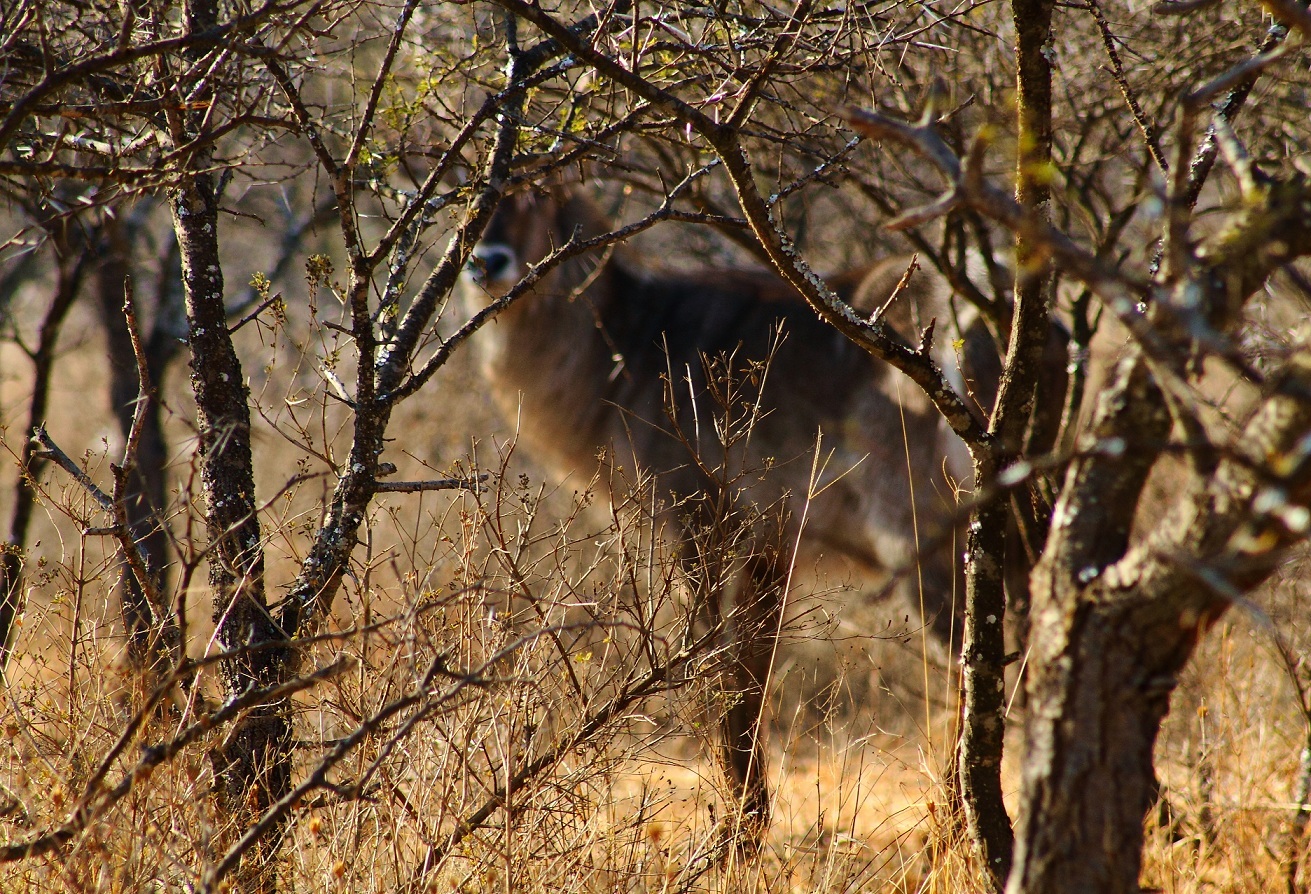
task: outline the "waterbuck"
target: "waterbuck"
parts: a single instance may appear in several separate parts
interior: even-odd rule
[[[768,820],[769,800],[758,727],[781,602],[794,549],[843,557],[871,578],[910,566],[903,588],[926,622],[943,640],[952,638],[964,579],[949,536],[945,547],[921,552],[918,544],[949,527],[956,514],[952,475],[968,480],[967,455],[920,390],[890,367],[876,362],[819,318],[782,279],[771,273],[719,268],[687,273],[655,272],[623,245],[565,260],[490,322],[475,337],[493,396],[520,428],[519,438],[535,456],[559,471],[595,470],[599,455],[654,478],[682,535],[680,553],[695,585],[714,586],[725,556],[736,556],[735,584],[707,597],[709,609],[730,634],[735,661],[727,683],[735,692],[723,721],[719,760],[740,796],[741,815],[757,837]],[[529,268],[569,241],[609,233],[611,226],[576,185],[513,195],[504,199],[476,251],[462,290],[473,311],[512,288]],[[912,321],[938,316],[938,344],[980,346],[981,325],[962,341],[953,333],[943,298],[929,295],[923,273],[889,310],[889,319],[913,339]],[[848,273],[841,288],[877,307],[889,296],[907,265],[889,261],[863,277]],[[739,430],[728,416],[745,403],[753,406]]]

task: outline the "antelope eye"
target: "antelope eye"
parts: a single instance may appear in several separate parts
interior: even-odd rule
[[[479,253],[478,259],[486,276],[490,280],[501,278],[511,267],[514,259],[513,252],[506,248],[493,246]]]

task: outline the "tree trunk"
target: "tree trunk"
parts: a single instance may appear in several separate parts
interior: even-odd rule
[[[1008,506],[1001,500],[979,509],[971,516],[968,544],[966,635],[963,656],[963,698],[960,775],[967,828],[996,891],[1001,890],[1012,867],[1013,833],[1002,795],[1001,768],[1004,741],[1005,675],[1005,555],[1009,548],[1014,562],[1020,560],[1021,543],[1007,543]],[[1015,304],[1005,366],[989,431],[996,436],[986,457],[975,453],[975,493],[983,492],[1020,455],[1033,411],[1040,370],[1048,348],[1050,324],[1047,296],[1048,269],[1039,251],[1023,234],[1017,235]],[[1017,200],[1032,220],[1045,220],[1049,198],[1046,172],[1051,163],[1051,68],[1045,52],[1051,38],[1052,0],[1012,0],[1012,10],[1017,36],[1017,97],[1018,115]],[[1010,527],[1017,540],[1018,525]]]
[[[1192,624],[1181,624],[1180,614],[1141,591],[1078,593],[1073,582],[1064,582],[1058,601],[1080,606],[1059,625],[1039,626],[1035,646],[1044,655],[1036,668],[1023,800],[1027,814],[1042,820],[1021,825],[1019,871],[1012,880],[1010,891],[1116,894],[1136,894],[1139,888],[1144,819],[1155,797],[1156,785],[1152,759],[1154,744],[1179,672],[1214,613],[1197,614]]]
[[[229,698],[280,681],[286,664],[284,647],[251,648],[285,639],[270,617],[265,598],[264,564],[253,478],[248,397],[242,369],[227,328],[217,234],[218,202],[213,175],[203,172],[186,178],[170,195],[181,256],[190,336],[192,383],[197,405],[202,487],[206,503],[206,524],[209,541],[209,582],[215,594],[215,621],[221,647],[239,652],[222,664],[222,678]],[[221,796],[227,808],[246,826],[288,791],[290,783],[290,705],[282,702],[255,708],[241,720],[214,761]],[[258,866],[277,849],[276,835],[261,854],[251,854],[254,872],[242,874],[246,890],[273,890],[276,878],[271,866]]]
[[[1311,354],[1305,341],[1294,346],[1283,366],[1265,378],[1263,402],[1221,462],[1194,464],[1195,477],[1164,518],[1130,550],[1130,536],[1144,483],[1166,444],[1173,422],[1156,374],[1179,376],[1188,356],[1190,329],[1179,329],[1173,311],[1158,302],[1149,309],[1146,320],[1175,358],[1172,366],[1157,356],[1149,364],[1141,346],[1124,358],[1098,402],[1091,433],[1097,446],[1071,465],[1053,518],[1051,539],[1035,574],[1029,720],[1014,866],[1007,885],[1008,894],[1137,893],[1145,815],[1156,791],[1151,752],[1178,675],[1201,635],[1236,597],[1251,590],[1271,573],[1290,545],[1306,539],[1304,516],[1311,499],[1311,456],[1305,440],[1311,432]],[[1311,252],[1311,186],[1301,176],[1265,184],[1194,257],[1205,264],[1170,283],[1176,308],[1187,295],[1198,322],[1223,335],[1236,327],[1247,300],[1279,266]]]
[[[967,571],[965,637],[962,653],[963,701],[959,767],[960,790],[968,831],[996,889],[1000,890],[1010,869],[1013,835],[1002,795],[1001,773],[1004,733],[1005,680],[1004,669],[1005,640],[1004,635],[1005,594],[1003,565],[1006,543],[1008,508],[1005,501],[995,500],[972,513],[967,540],[967,553],[970,563]],[[995,480],[995,470],[990,462],[976,462],[976,483]]]
[[[1231,603],[1233,594],[1247,592],[1272,572],[1286,545],[1301,538],[1302,532],[1286,528],[1283,513],[1264,514],[1253,504],[1278,481],[1292,505],[1305,506],[1311,496],[1311,464],[1298,444],[1311,430],[1311,358],[1297,354],[1282,373],[1271,378],[1271,394],[1238,442],[1246,455],[1228,459],[1184,498],[1144,543],[1113,559],[1124,547],[1115,537],[1087,539],[1101,521],[1101,530],[1118,527],[1116,507],[1133,505],[1151,462],[1134,458],[1136,444],[1128,443],[1116,491],[1097,479],[1114,472],[1114,465],[1090,460],[1072,468],[1057,516],[1063,536],[1035,573],[1034,671],[1015,865],[1007,890],[1013,894],[1134,894],[1138,893],[1144,818],[1157,791],[1151,753],[1178,676],[1200,637]],[[1170,428],[1159,394],[1139,358],[1120,377],[1130,387],[1116,389],[1102,402],[1108,416],[1135,422],[1143,437],[1164,439]],[[1290,475],[1272,471],[1294,456],[1297,464]]]
[[[106,334],[111,408],[125,440],[132,426],[141,384],[137,379],[137,363],[123,310],[126,282],[131,272],[131,249],[121,219],[106,217],[102,225],[98,255],[97,286],[99,310]],[[152,392],[144,412],[126,508],[131,533],[152,579],[150,589],[157,593],[167,592],[169,539],[162,513],[167,502],[165,467],[167,452],[158,400]],[[179,636],[168,605],[148,605],[147,589],[128,572],[121,593],[123,621],[127,633],[129,657],[137,668],[163,667]],[[159,389],[162,369],[151,369],[152,381],[147,384],[153,389]]]
[[[228,328],[218,234],[219,196],[211,149],[201,130],[201,114],[169,112],[174,146],[195,143],[201,147],[183,158],[185,167],[168,193],[181,262],[190,352],[191,380],[197,406],[202,485],[209,542],[208,564],[219,644],[235,654],[221,665],[221,676],[229,698],[282,681],[288,668],[287,650],[283,633],[270,617],[265,596],[264,562],[253,477],[248,389]],[[289,790],[291,775],[291,709],[286,700],[253,708],[236,725],[213,758],[220,797],[239,828],[249,825]],[[245,856],[236,883],[247,892],[275,891],[277,878],[273,859],[280,843],[280,827]],[[186,6],[188,34],[203,32],[218,25],[217,0],[194,0]],[[194,104],[204,91],[204,85],[179,84],[179,92]]]

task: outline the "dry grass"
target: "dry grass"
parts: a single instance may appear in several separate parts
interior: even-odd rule
[[[714,641],[696,642],[702,623],[687,605],[673,561],[637,512],[612,512],[593,481],[547,484],[526,460],[488,436],[461,465],[494,473],[488,491],[380,500],[354,572],[305,668],[349,658],[346,669],[297,696],[298,778],[324,765],[330,747],[398,700],[414,700],[327,769],[327,781],[296,808],[279,858],[296,891],[404,891],[417,878],[434,891],[601,892],[951,892],[981,890],[977,868],[942,805],[953,723],[951,672],[921,659],[914,636],[899,636],[895,606],[868,603],[844,588],[841,568],[800,575],[774,677],[770,775],[775,784],[774,820],[762,855],[746,860],[718,847],[729,798],[710,758],[723,654]],[[1308,642],[1303,565],[1292,565],[1247,610],[1235,611],[1208,639],[1179,691],[1157,753],[1173,821],[1151,829],[1143,883],[1169,892],[1277,890],[1285,884],[1292,802],[1307,728],[1274,633],[1296,657]],[[67,822],[99,764],[144,702],[139,682],[124,664],[115,590],[119,571],[103,539],[81,532],[95,517],[86,497],[50,472],[15,657],[5,673],[0,742],[0,837],[21,841]],[[226,732],[217,725],[151,774],[134,769],[144,746],[169,742],[215,704],[221,691],[210,667],[189,697],[177,691],[169,708],[152,714],[105,779],[131,781],[129,793],[53,852],[0,866],[0,889],[9,892],[185,890],[223,857],[239,833],[215,803],[209,754]],[[396,421],[403,478],[445,472],[471,430],[490,432],[494,424],[467,368],[455,366],[427,402]],[[90,337],[59,364],[54,435],[101,480],[118,446],[100,414],[76,410],[106,403]],[[270,581],[287,581],[323,497],[323,483],[312,480],[268,508]],[[299,456],[271,427],[286,422],[281,398],[308,380],[294,364],[255,390],[269,411],[256,440],[261,494],[280,489]],[[554,759],[509,793],[510,805],[452,846],[448,838],[512,776],[546,754]],[[186,501],[190,465],[184,382],[168,393],[180,504]],[[8,456],[24,396],[21,360],[5,347],[1,389]],[[669,677],[585,735],[577,735],[635,680],[663,668]],[[214,652],[205,594],[191,598],[189,652],[195,658]],[[1016,788],[1019,738],[1012,735],[1007,779]],[[344,434],[323,424],[319,444],[340,445]]]

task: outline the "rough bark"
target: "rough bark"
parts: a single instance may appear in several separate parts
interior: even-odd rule
[[[958,770],[962,805],[969,834],[996,888],[1000,888],[1010,868],[1012,840],[1010,821],[1002,798],[1001,769],[1004,736],[1005,678],[1005,641],[1004,632],[1005,596],[1003,558],[1006,550],[1008,507],[1004,500],[995,500],[972,512],[967,539],[967,561],[965,633],[962,655],[962,722]],[[975,485],[995,481],[996,468],[991,456],[975,460]]]
[[[1242,438],[1248,455],[1223,462],[1210,482],[1164,521],[1154,536],[1108,568],[1069,569],[1058,561],[1044,562],[1035,578],[1042,606],[1034,636],[1032,703],[1023,786],[1023,810],[1014,871],[1007,890],[1017,893],[1138,892],[1144,818],[1153,801],[1156,782],[1151,753],[1179,673],[1203,633],[1230,604],[1230,592],[1246,592],[1271,572],[1283,545],[1295,537],[1275,518],[1263,518],[1252,504],[1276,478],[1269,469],[1271,458],[1298,456],[1298,441],[1311,431],[1311,358],[1298,355]],[[1310,493],[1305,457],[1284,484],[1291,502],[1304,506]],[[1223,587],[1208,579],[1208,568],[1225,568]],[[1061,520],[1072,506],[1057,507]]]
[[[1098,433],[1110,438],[1133,432],[1133,439],[1124,443],[1124,463],[1080,463],[1071,469],[1053,520],[1060,533],[1035,574],[1031,666],[1024,783],[1013,870],[1006,889],[1011,892],[1057,891],[1065,884],[1086,885],[1068,890],[1110,891],[1109,878],[1132,859],[1135,867],[1123,871],[1137,888],[1137,861],[1128,855],[1141,850],[1142,824],[1152,784],[1151,741],[1143,738],[1152,722],[1140,717],[1123,725],[1126,735],[1114,747],[1117,761],[1128,757],[1128,767],[1120,768],[1137,784],[1127,790],[1102,788],[1094,798],[1089,791],[1065,792],[1074,798],[1061,804],[1046,791],[1047,776],[1061,772],[1046,740],[1077,710],[1094,706],[1119,723],[1130,715],[1107,698],[1142,702],[1143,689],[1132,681],[1138,666],[1134,651],[1147,645],[1124,617],[1091,622],[1077,586],[1053,591],[1052,569],[1062,567],[1063,577],[1077,583],[1124,554],[1138,497],[1171,426],[1159,391],[1141,360],[1121,365],[1116,381],[1100,400]],[[1076,663],[1095,676],[1098,689],[1077,690],[1072,680],[1061,680],[1060,668],[1071,674]],[[1062,853],[1069,878],[1059,872],[1049,875],[1035,871],[1036,864],[1050,862],[1053,850]],[[1099,492],[1102,496],[1074,510],[1069,495]],[[1088,636],[1089,654],[1066,654],[1081,634]],[[1138,707],[1162,717],[1165,708],[1154,700]],[[1084,744],[1095,753],[1100,747],[1100,739]],[[1112,835],[1104,849],[1095,836]],[[1081,756],[1080,764],[1087,765],[1093,757]]]
[[[190,353],[191,383],[197,406],[202,491],[205,499],[209,583],[214,593],[215,619],[220,646],[237,653],[221,665],[221,675],[228,698],[281,682],[288,665],[285,648],[264,646],[286,638],[270,616],[265,597],[264,562],[254,488],[248,389],[228,328],[218,234],[220,196],[210,148],[199,132],[204,120],[196,114],[171,112],[169,121],[174,145],[181,146],[195,140],[199,147],[183,158],[185,168],[168,194],[180,254]],[[291,774],[291,706],[285,699],[255,707],[237,723],[213,758],[220,797],[240,826],[246,826],[289,791]],[[244,890],[262,891],[276,888],[276,875],[271,860],[281,838],[279,828],[246,857],[238,881]],[[218,26],[218,4],[213,0],[194,0],[186,5],[186,29],[192,35]],[[179,84],[179,92],[189,98],[207,96],[209,87],[203,84]]]
[[[218,199],[212,174],[200,173],[186,178],[170,195],[181,254],[191,354],[192,385],[197,405],[202,486],[209,543],[209,583],[215,595],[215,619],[222,648],[240,652],[222,664],[223,685],[229,697],[279,682],[286,664],[283,648],[246,649],[285,639],[269,615],[265,595],[264,566],[253,479],[248,396],[241,365],[228,333],[217,239]],[[238,724],[215,759],[221,797],[233,814],[247,823],[285,794],[290,784],[290,705],[282,701],[254,708]],[[271,870],[261,883],[249,878],[251,891],[274,887]]]
[[[264,566],[253,479],[248,396],[241,365],[229,336],[223,301],[223,280],[218,253],[218,201],[213,176],[204,172],[187,178],[170,196],[181,254],[190,336],[192,384],[197,406],[202,485],[209,542],[209,583],[215,595],[215,617],[220,645],[226,650],[239,650],[285,639],[269,615],[265,597]],[[290,780],[290,706],[283,701],[255,708],[240,721],[215,760],[221,796],[234,815],[248,822],[286,793]],[[229,697],[279,682],[286,663],[283,648],[241,651],[222,665],[222,678]],[[272,886],[271,872],[263,884],[251,884],[252,890]]]
[[[1261,407],[1220,464],[1203,469],[1166,518],[1135,546],[1129,537],[1144,482],[1164,447],[1172,423],[1157,376],[1171,373],[1138,350],[1124,360],[1098,403],[1093,430],[1101,448],[1071,465],[1053,518],[1052,540],[1034,576],[1034,619],[1030,708],[1014,867],[1006,890],[1012,894],[1138,892],[1144,817],[1156,790],[1151,753],[1179,673],[1200,637],[1234,598],[1262,582],[1289,546],[1305,537],[1305,525],[1296,521],[1311,499],[1311,470],[1305,438],[1311,431],[1311,352],[1302,344],[1279,373],[1269,378]],[[1197,314],[1220,334],[1233,328],[1245,301],[1276,267],[1311,251],[1311,189],[1302,177],[1266,186],[1197,256],[1202,268],[1172,287],[1196,298]],[[1148,314],[1159,332],[1172,331],[1172,314],[1161,301]],[[1186,359],[1187,338],[1175,335],[1181,369]]]
[[[1007,550],[1007,507],[999,505],[979,508],[971,518],[966,589],[966,625],[963,668],[963,711],[959,769],[967,829],[997,891],[1004,886],[1012,861],[1013,833],[1002,795],[1001,768],[1004,742],[1005,648],[1003,622],[1006,606],[1003,560]],[[979,493],[1019,456],[1033,411],[1040,366],[1049,343],[1048,272],[1041,247],[1023,232],[1016,236],[1016,272],[1015,305],[1006,361],[991,426],[995,438],[989,458],[975,453],[975,490]],[[1016,200],[1029,219],[1046,221],[1049,197],[1047,172],[1051,164],[1052,127],[1050,46],[1053,3],[1049,0],[1012,0],[1012,11],[1017,37],[1017,79],[1018,143]],[[1008,545],[1014,557],[1021,555],[1020,543]]]

